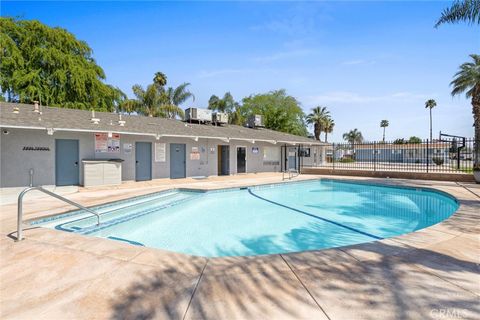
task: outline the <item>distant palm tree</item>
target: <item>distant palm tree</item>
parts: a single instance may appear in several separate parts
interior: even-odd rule
[[[430,141],[432,141],[432,109],[438,105],[434,99],[430,99],[425,102],[425,108],[427,108],[429,109],[430,117]]]
[[[351,130],[348,132],[343,134],[343,139],[353,145],[356,143],[362,143],[364,138],[363,137],[362,133],[356,128],[352,130]]]
[[[159,87],[164,87],[167,83],[167,77],[164,73],[160,72],[156,72],[153,79],[153,83]]]
[[[380,125],[381,128],[383,128],[383,137],[382,141],[385,142],[385,131],[386,127],[390,126],[389,125],[389,121],[387,120],[381,120]]]
[[[455,75],[451,85],[453,86],[452,95],[457,95],[465,92],[466,97],[471,99],[473,110],[475,138],[474,149],[474,168],[480,169],[480,55],[473,54],[469,56],[473,59],[473,62],[468,62],[461,65],[459,70]]]
[[[441,16],[437,22],[436,21],[435,27],[445,23],[449,23],[466,22],[470,24],[480,24],[480,0],[467,0],[459,1],[457,0],[448,8],[443,11]]]
[[[324,124],[325,140],[325,142],[328,142],[327,138],[328,134],[333,132],[333,127],[334,129],[335,124],[334,120],[330,117],[327,117]]]
[[[186,89],[191,83],[184,83],[175,88],[170,87],[164,91],[162,95],[161,104],[158,110],[158,116],[162,116],[164,117],[173,119],[177,117],[184,118],[184,112],[180,105],[184,103],[189,99],[195,100],[194,95]]]
[[[318,106],[314,108],[313,108],[311,113],[306,117],[306,122],[309,124],[313,124],[314,126],[314,135],[316,140],[320,140],[320,137],[321,133],[324,129],[324,125],[325,121],[329,116],[329,112],[326,107]]]

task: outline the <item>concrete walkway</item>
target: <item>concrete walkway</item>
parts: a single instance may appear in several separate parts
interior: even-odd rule
[[[16,205],[1,205],[0,228],[0,319],[7,319],[480,319],[480,278],[479,274],[480,252],[480,185],[440,182],[375,179],[348,177],[355,179],[395,184],[431,187],[450,193],[461,202],[460,209],[449,219],[432,227],[395,238],[334,249],[262,256],[206,259],[149,248],[134,246],[106,239],[94,238],[44,228],[31,228],[25,231],[26,240],[17,243],[13,241],[16,221]],[[127,183],[115,188],[83,189],[67,197],[86,205],[93,205],[174,187],[206,188],[211,189],[225,187],[281,182],[281,174],[250,175],[204,179],[162,180],[138,183]],[[25,206],[26,218],[30,219],[71,209],[52,199],[27,199]],[[319,177],[302,175],[299,179],[310,179]]]

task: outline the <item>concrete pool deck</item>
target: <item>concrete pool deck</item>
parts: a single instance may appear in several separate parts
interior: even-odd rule
[[[111,240],[84,236],[50,229],[26,227],[24,241],[14,242],[16,227],[16,204],[0,205],[0,319],[383,319],[480,319],[480,185],[450,182],[302,175],[293,180],[324,178],[370,181],[391,184],[430,187],[449,193],[459,200],[460,208],[452,217],[434,226],[395,238],[333,249],[252,257],[202,258],[155,249],[135,246]],[[81,189],[67,198],[89,206],[176,187],[211,189],[281,182],[281,174],[265,173],[203,179],[159,180],[138,183],[130,182],[117,187]],[[55,199],[25,196],[25,220],[72,210]]]

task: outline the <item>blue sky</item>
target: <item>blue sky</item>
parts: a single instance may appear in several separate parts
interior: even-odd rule
[[[463,98],[451,98],[449,84],[459,65],[468,60],[471,53],[479,53],[480,45],[479,26],[445,25],[437,29],[433,28],[434,22],[449,2],[293,2],[119,2],[92,1],[82,2],[23,2],[1,1],[1,16],[19,16],[25,19],[37,19],[51,26],[62,26],[89,44],[94,51],[94,57],[107,73],[107,81],[131,95],[131,86],[136,83],[146,85],[151,82],[154,72],[161,71],[167,74],[170,86],[189,81],[196,100],[187,106],[206,107],[211,94],[222,95],[229,90],[238,101],[247,95],[283,88],[301,102],[305,112],[317,105],[327,106],[336,122],[332,140],[340,141],[343,133],[354,128],[361,130],[366,139],[381,139],[380,120],[388,118],[387,139],[412,136],[428,137],[428,111],[424,109],[424,102],[430,98],[437,99],[438,106],[434,111],[434,136],[439,130],[453,134],[473,136],[471,103]]]

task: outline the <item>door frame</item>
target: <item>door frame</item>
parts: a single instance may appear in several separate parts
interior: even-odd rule
[[[185,143],[169,143],[169,170],[170,168],[169,177],[171,179],[179,179],[186,178],[187,176],[187,144]],[[184,149],[184,158],[183,173],[184,171],[183,177],[179,177],[175,178],[172,177],[172,153],[173,155],[172,149],[172,145],[182,145]]]
[[[58,153],[57,142],[59,140],[63,140],[76,141],[77,143],[77,162],[76,160],[77,166],[77,184],[72,184],[75,185],[80,185],[80,144],[79,139],[64,139],[58,138],[60,139],[54,139],[55,141],[55,156],[54,154],[55,160],[55,169],[54,167],[55,173],[55,186],[64,186],[58,184],[58,173],[57,168],[58,170],[57,161],[57,151]]]
[[[152,163],[153,159],[152,144],[152,142],[148,141],[135,141],[135,181],[149,181],[153,179],[153,167]],[[150,159],[149,163],[150,169],[150,179],[142,180],[138,180],[137,175],[137,144],[140,143],[145,143],[150,145]]]
[[[236,174],[244,174],[248,173],[248,147],[244,145],[236,145],[235,147],[236,153],[235,157],[236,163]],[[243,173],[238,173],[238,148],[245,148],[245,172]]]

